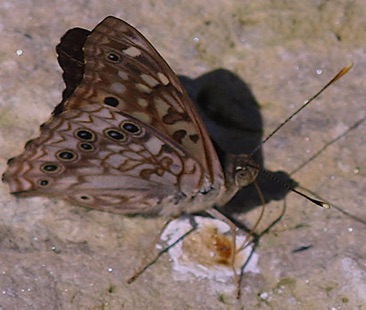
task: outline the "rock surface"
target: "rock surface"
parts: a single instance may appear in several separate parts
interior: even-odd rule
[[[182,2],[154,1],[73,1],[41,2],[4,0],[0,5],[1,66],[0,79],[0,170],[5,171],[7,159],[21,152],[26,141],[38,135],[38,126],[47,120],[55,105],[60,102],[63,84],[54,49],[60,38],[69,29],[75,27],[91,29],[107,15],[115,15],[133,24],[150,40],[177,73],[196,80],[186,80],[188,89],[203,103],[209,102],[211,110],[221,112],[206,118],[209,127],[224,146],[232,151],[247,151],[255,130],[263,129],[265,137],[291,113],[324,85],[344,66],[353,61],[355,65],[351,72],[329,89],[263,146],[264,167],[272,171],[283,171],[302,186],[329,200],[335,207],[329,210],[321,209],[292,193],[286,195],[286,212],[280,222],[261,238],[256,252],[259,256],[260,274],[246,274],[242,283],[242,297],[238,302],[234,295],[217,293],[213,280],[192,278],[184,281],[177,281],[168,258],[164,256],[131,285],[126,284],[163,225],[164,219],[129,218],[80,208],[45,198],[17,199],[10,195],[6,185],[1,185],[0,252],[0,308],[5,309],[365,309],[366,264],[364,195],[366,187],[364,157],[366,145],[365,135],[366,61],[364,37],[366,5],[363,1],[243,1],[215,0],[211,1],[193,0],[188,6]],[[280,213],[284,205],[284,195],[277,191],[278,186],[267,181],[263,190],[271,200],[267,205],[265,217],[257,231],[264,230]],[[255,223],[260,208],[245,209],[245,198],[256,193],[252,187],[233,202],[232,214],[249,226]],[[245,121],[246,111],[241,108],[242,99],[249,96],[257,104],[264,124],[250,122],[254,113]],[[223,85],[235,89],[235,93],[214,92],[222,77]],[[252,130],[247,145],[240,135],[248,128]],[[236,118],[231,127],[223,116]],[[233,141],[224,137],[230,126]],[[223,107],[214,105],[226,100],[230,100]]]

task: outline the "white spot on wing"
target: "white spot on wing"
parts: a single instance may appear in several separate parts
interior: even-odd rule
[[[118,71],[118,76],[124,80],[128,80],[128,75],[126,71]]]
[[[155,99],[154,97],[154,102],[155,106],[158,111],[160,115],[166,115],[170,106],[167,102],[158,97],[156,97]]]
[[[152,88],[153,88],[161,83],[158,82],[160,81],[158,81],[150,75],[146,74],[141,74],[140,76],[145,83],[146,81],[146,84]]]
[[[123,53],[127,55],[135,58],[136,57],[140,56],[141,55],[141,51],[137,48],[132,46],[124,50],[122,50]]]
[[[124,85],[118,82],[113,82],[115,83],[112,83],[111,87],[111,91],[115,93],[121,94],[121,93],[125,92],[126,88]]]
[[[160,72],[156,75],[158,75],[158,77],[163,85],[168,85],[170,82],[166,75]]]
[[[152,90],[151,88],[145,85],[140,83],[136,83],[135,86],[137,90],[143,93],[145,93],[150,94]]]
[[[148,107],[149,104],[147,100],[140,98],[139,99],[138,97],[137,102],[140,106],[144,108]]]

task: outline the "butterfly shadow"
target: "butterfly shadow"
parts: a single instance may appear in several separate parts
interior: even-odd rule
[[[195,79],[191,79],[184,76],[179,76],[180,80],[186,89],[198,109],[201,116],[217,149],[219,155],[227,153],[242,154],[251,154],[256,147],[261,144],[263,132],[263,123],[259,106],[248,85],[235,74],[225,69],[217,69],[201,76]],[[257,182],[264,198],[265,203],[274,200],[282,200],[290,190],[269,178],[266,174],[268,174],[283,182],[291,187],[296,187],[297,183],[285,172],[281,171],[273,172],[264,169],[264,158],[261,147],[253,156],[255,160],[263,169],[266,173],[260,173],[257,179]],[[249,185],[241,190],[225,207],[225,214],[242,213],[262,205],[257,191],[253,185]]]

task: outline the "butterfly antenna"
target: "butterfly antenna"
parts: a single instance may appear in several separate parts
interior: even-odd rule
[[[309,196],[293,188],[287,184],[266,171],[264,169],[260,168],[260,172],[267,176],[269,178],[281,185],[287,189],[292,191],[303,197],[313,203],[323,208],[329,209],[331,206],[330,204],[324,201],[319,200],[312,198]]]
[[[354,66],[351,62],[350,64],[340,70],[331,80],[314,95],[292,114],[283,122],[270,134],[251,152],[251,156],[252,155],[257,152],[261,147],[262,149],[262,145],[266,142],[275,134],[286,124],[295,116],[309,104],[319,96],[324,91],[332,84],[338,80],[342,77]]]
[[[265,143],[275,134],[287,123],[302,110],[320,95],[324,91],[332,84],[338,80],[342,77],[354,66],[351,62],[350,64],[343,68],[323,87],[314,95],[308,100],[299,108],[293,113],[283,122],[271,133],[251,152],[251,155],[255,154],[258,150],[262,148],[263,144]],[[280,184],[286,188],[294,192],[310,201],[315,204],[323,208],[330,208],[330,204],[326,202],[312,198],[305,194],[293,188],[287,184],[265,171],[264,169],[260,168],[259,171],[271,179]]]

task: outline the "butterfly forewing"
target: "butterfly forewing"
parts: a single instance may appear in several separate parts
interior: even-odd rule
[[[152,45],[134,28],[128,24],[113,17],[108,17],[96,27],[88,37],[84,46],[85,72],[82,83],[76,90],[73,98],[65,104],[70,108],[86,103],[86,100],[92,103],[102,103],[113,106],[152,126],[181,144],[190,155],[198,160],[207,173],[213,184],[218,185],[223,182],[222,170],[217,156],[208,134],[189,97],[174,73]],[[74,98],[78,96],[81,100]]]

